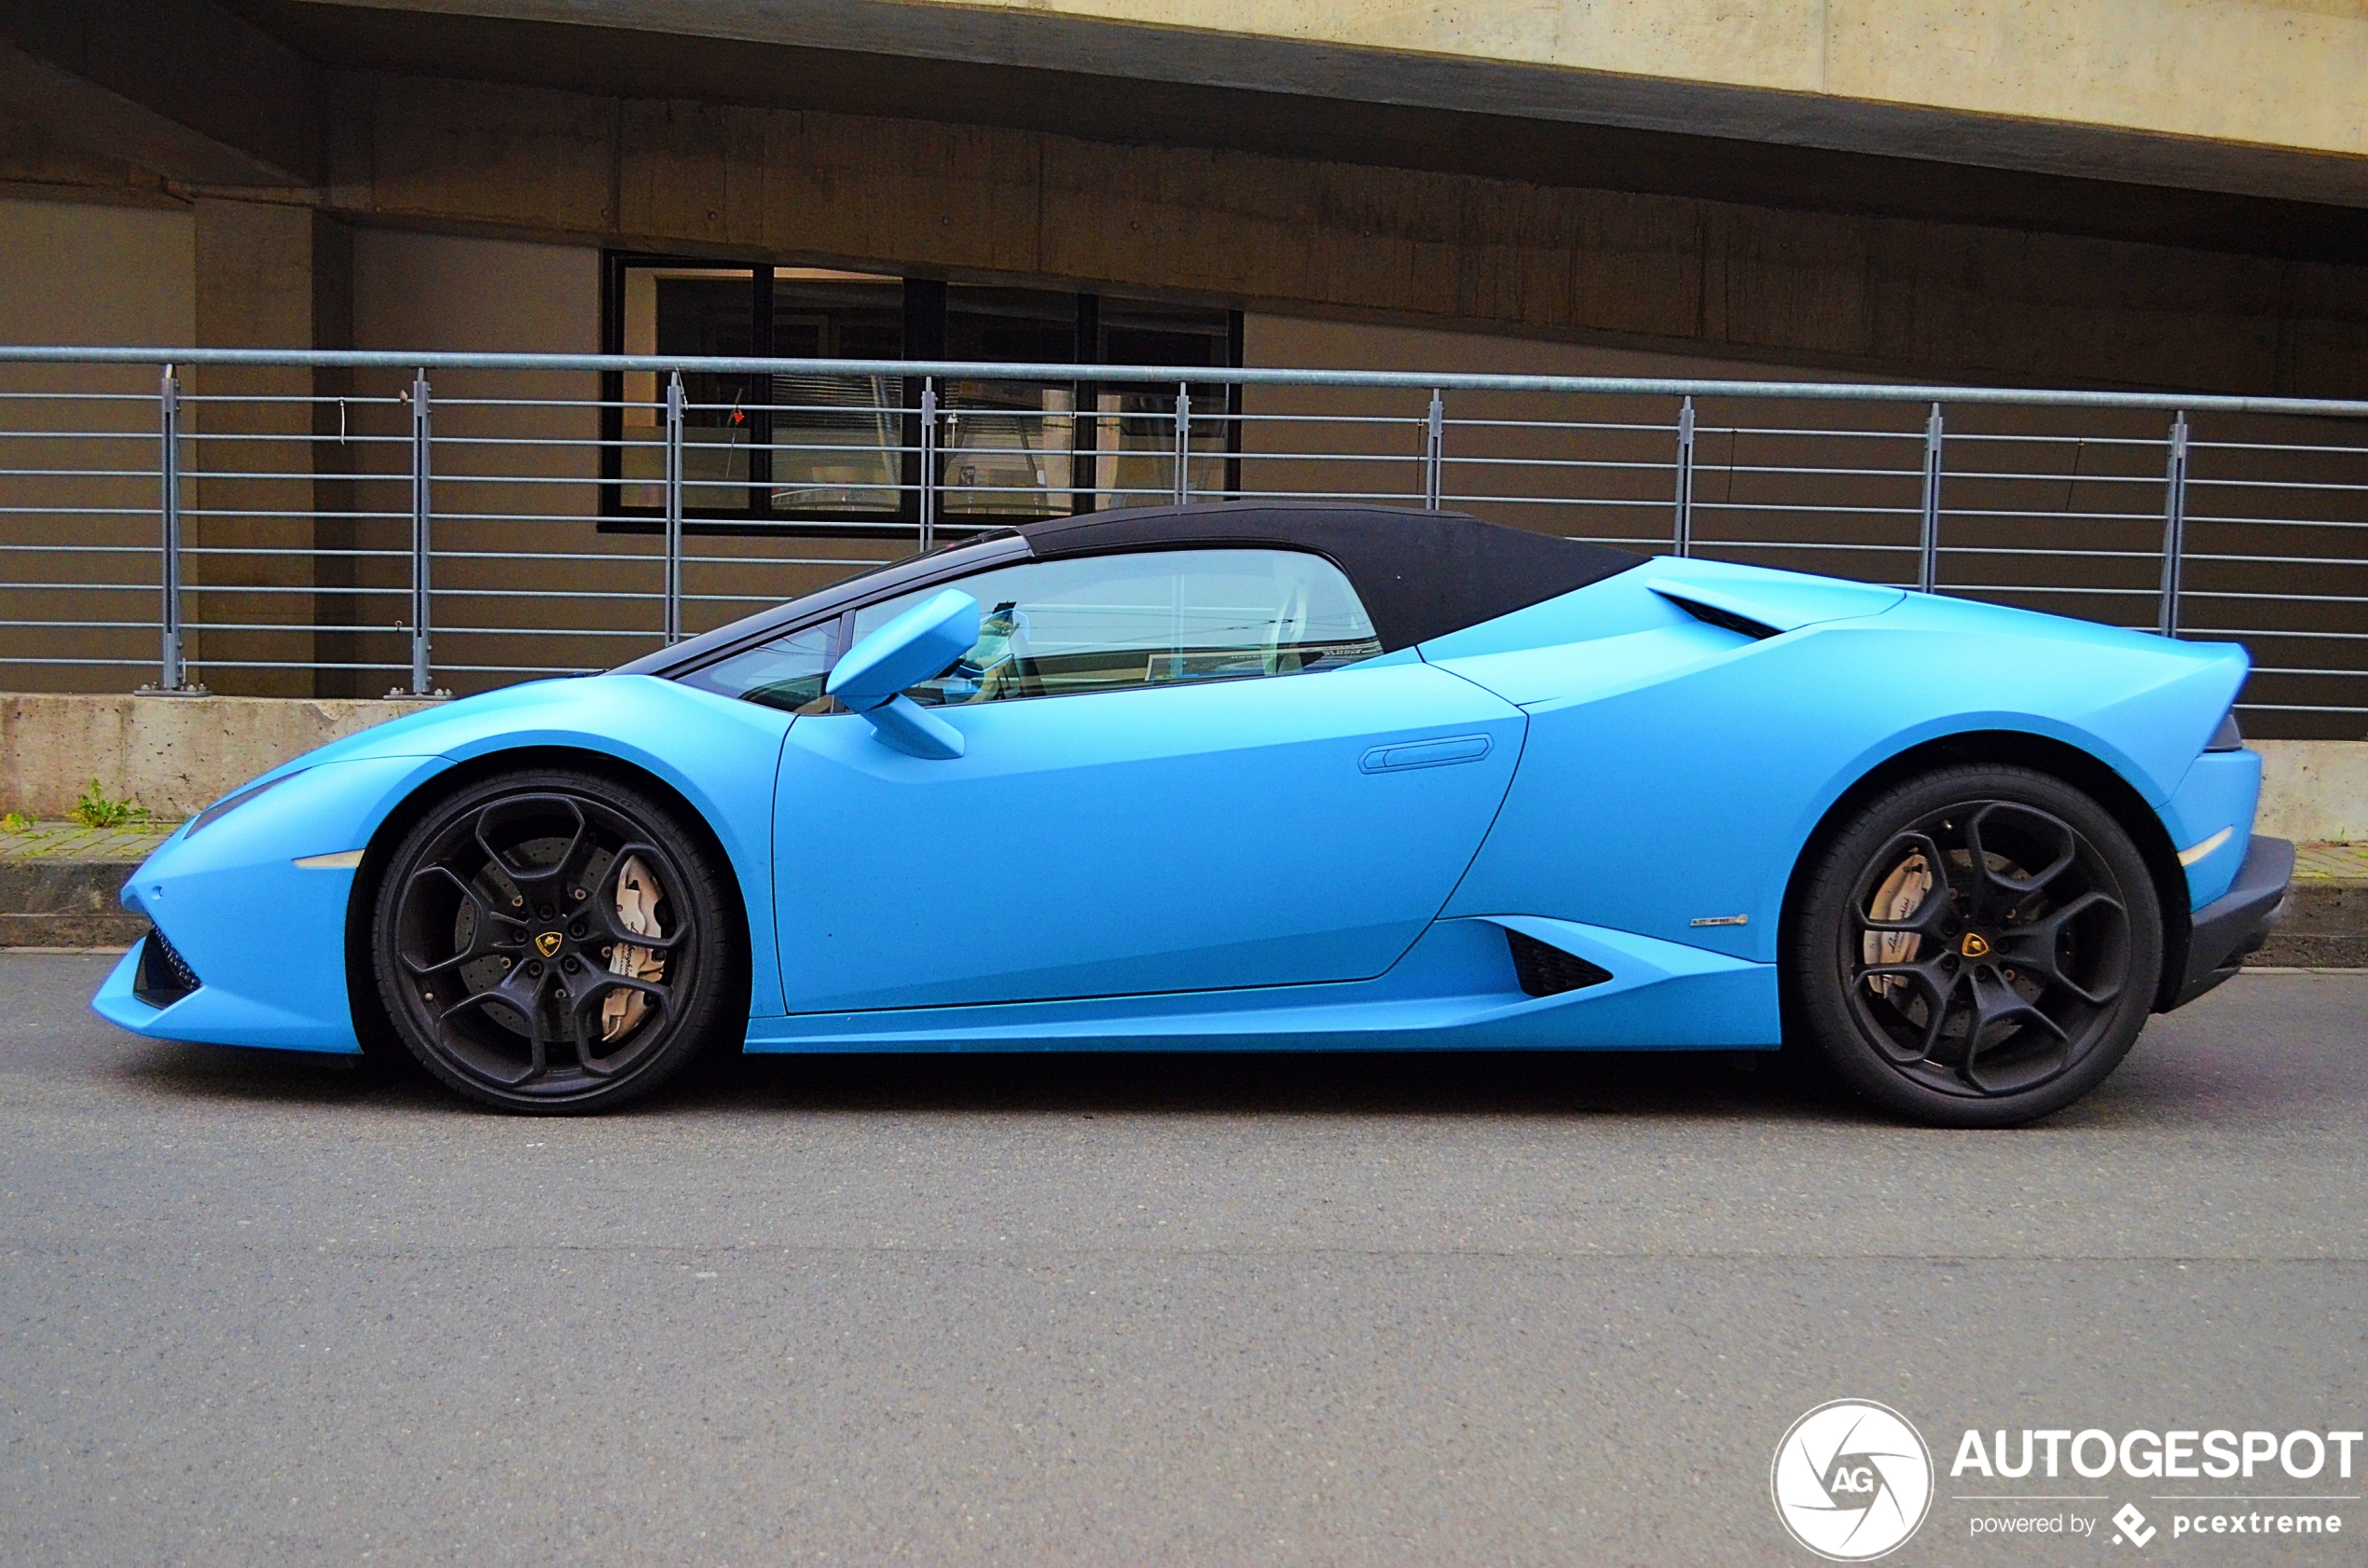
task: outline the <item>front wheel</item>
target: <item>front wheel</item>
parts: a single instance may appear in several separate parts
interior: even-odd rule
[[[390,860],[376,900],[370,941],[379,996],[406,1048],[439,1080],[474,1099],[514,1112],[577,1112],[613,1107],[648,1093],[684,1066],[725,1019],[737,932],[719,877],[698,843],[658,801],[594,774],[534,769],[489,777],[437,804],[407,833]]]
[[[2024,1123],[2069,1106],[2099,1084],[2128,1052],[2150,1013],[2162,963],[2162,925],[2149,870],[2128,835],[2106,810],[2072,786],[2035,771],[2006,767],[1950,767],[1905,782],[1865,805],[1826,846],[1808,884],[1786,948],[1796,1011],[1840,1077],[1862,1095],[1891,1110],[1940,1126],[1995,1127]]]

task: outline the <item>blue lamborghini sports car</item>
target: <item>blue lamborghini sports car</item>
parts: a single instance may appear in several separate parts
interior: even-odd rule
[[[1312,1048],[1815,1048],[1862,1094],[1904,1116],[1961,1126],[2018,1123],[2070,1104],[2113,1069],[2151,1013],[2180,1006],[2231,974],[2276,918],[2293,862],[2290,845],[2251,833],[2262,768],[2232,720],[2246,653],[1889,587],[1614,550],[1433,512],[1233,503],[1089,515],[998,530],[831,587],[596,677],[528,683],[415,713],[278,767],[201,813],[140,867],[122,895],[155,928],[106,981],[94,1005],[123,1027],[164,1038],[343,1052],[395,1041],[461,1094],[513,1111],[588,1111],[644,1094],[718,1038],[758,1052]]]

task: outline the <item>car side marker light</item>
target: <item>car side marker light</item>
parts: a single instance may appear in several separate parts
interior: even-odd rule
[[[2232,826],[2223,828],[2206,839],[2178,854],[2178,861],[2183,867],[2192,866],[2211,854],[2222,846],[2231,838],[2234,830]]]
[[[355,849],[347,851],[296,858],[292,863],[299,869],[315,870],[350,870],[358,868],[365,855],[365,850]]]

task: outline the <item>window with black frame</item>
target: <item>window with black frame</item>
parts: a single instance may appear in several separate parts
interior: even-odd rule
[[[1078,365],[1078,378],[955,378],[937,387],[942,420],[935,435],[937,515],[944,528],[994,525],[1166,500],[1177,490],[1176,389],[1095,381],[1085,367],[1096,363],[1219,369],[1240,364],[1240,313],[1109,296],[779,266],[736,267],[661,257],[609,255],[605,340],[611,351],[636,354],[835,360],[943,359],[985,364]],[[701,531],[800,530],[860,532],[918,522],[920,485],[920,378],[886,371],[755,375],[684,374],[684,516]],[[637,372],[611,378],[605,528],[653,529],[664,514],[666,385],[660,374]],[[1193,494],[1210,496],[1238,487],[1237,389],[1217,381],[1191,383],[1185,480]]]

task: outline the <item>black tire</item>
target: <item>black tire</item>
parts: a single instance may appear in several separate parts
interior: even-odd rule
[[[1885,1109],[1934,1125],[1971,1128],[2016,1126],[2058,1111],[2093,1090],[2127,1055],[2150,1014],[2162,963],[2161,915],[2148,865],[2119,823],[2089,796],[2056,777],[2016,766],[1954,766],[1893,787],[1857,810],[1818,851],[1784,947],[1794,1013],[1843,1082]]]
[[[542,768],[501,774],[471,784],[432,806],[393,850],[378,891],[368,938],[379,998],[403,1045],[439,1080],[478,1102],[517,1113],[578,1113],[612,1108],[652,1093],[731,1025],[741,936],[723,874],[696,837],[666,806],[640,791],[588,772]]]

